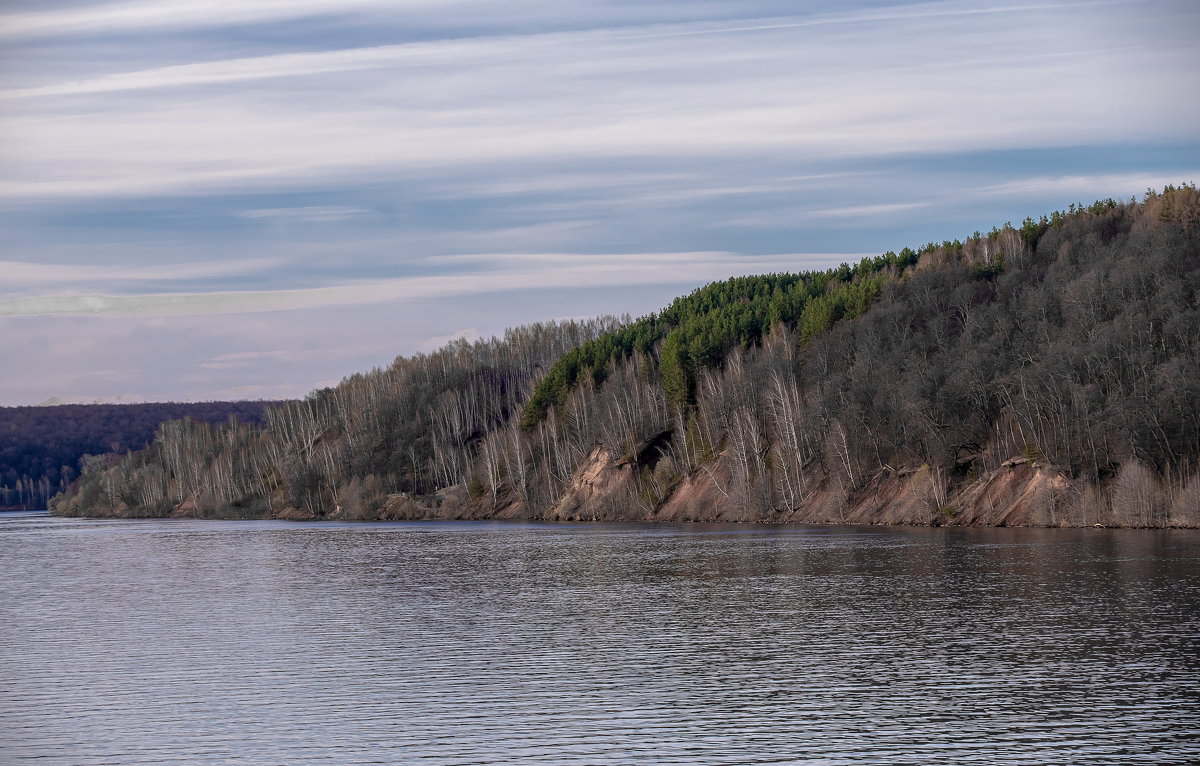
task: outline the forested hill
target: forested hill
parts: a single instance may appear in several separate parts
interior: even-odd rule
[[[375,518],[470,517],[871,523],[1192,526],[1200,525],[1200,195],[1192,184],[1126,202],[1108,200],[914,250],[906,249],[828,271],[737,278],[703,287],[642,319],[542,325],[408,359],[268,411],[266,428],[170,424],[149,448],[92,468],[54,508],[65,514]]]
[[[188,417],[200,422],[222,423],[232,416],[245,423],[260,423],[264,408],[276,402],[252,401],[223,402],[110,404],[68,404],[49,406],[0,407],[0,509],[42,509],[47,507],[48,499],[65,488],[79,475],[81,459],[85,456],[127,452],[145,447],[163,422]]]

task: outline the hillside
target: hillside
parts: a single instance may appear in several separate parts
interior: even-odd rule
[[[266,427],[165,426],[149,448],[91,468],[54,509],[63,514],[404,518],[422,517],[764,521],[846,523],[1200,526],[1200,194],[1187,184],[1125,203],[1109,200],[913,251],[908,249],[825,272],[742,277],[706,286],[646,318],[520,328],[498,338],[407,359],[267,412]]]
[[[86,456],[122,453],[143,448],[153,440],[157,429],[164,422],[188,417],[198,422],[221,423],[232,417],[243,423],[259,424],[265,407],[276,403],[261,401],[217,402],[196,403],[70,404],[44,406],[0,407],[0,509],[45,509],[50,498],[65,489],[79,474],[81,460]]]

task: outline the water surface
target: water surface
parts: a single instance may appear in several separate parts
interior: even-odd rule
[[[92,521],[9,513],[0,517],[0,554],[5,580],[0,606],[0,762],[53,764],[208,763],[508,763],[851,764],[1166,764],[1200,762],[1200,533],[1185,531],[819,528],[451,523],[356,524],[171,521]]]

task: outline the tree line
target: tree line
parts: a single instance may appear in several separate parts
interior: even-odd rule
[[[84,455],[121,454],[144,447],[153,440],[156,429],[166,421],[189,417],[199,422],[220,423],[232,417],[244,423],[260,423],[265,408],[275,402],[257,401],[228,402],[108,404],[69,404],[45,406],[0,407],[0,509],[45,509],[51,497],[67,488],[78,476]]]

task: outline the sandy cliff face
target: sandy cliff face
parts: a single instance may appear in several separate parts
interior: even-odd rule
[[[746,473],[728,453],[718,454],[684,476],[656,474],[653,466],[619,458],[597,446],[567,480],[556,502],[548,508],[532,506],[521,494],[506,488],[471,498],[464,486],[448,487],[430,499],[392,493],[380,505],[338,510],[324,518],[365,521],[450,520],[608,521],[884,525],[1200,527],[1200,479],[1172,491],[1165,488],[1137,463],[1124,467],[1104,486],[1071,480],[1055,467],[1023,458],[1010,459],[995,470],[950,477],[944,470],[927,466],[889,468],[852,487],[836,476],[809,477],[792,508],[772,504],[771,477]],[[311,511],[289,506],[260,512],[251,507],[204,512],[192,497],[174,507],[168,515],[181,518],[270,518],[301,522],[318,518]],[[135,514],[122,502],[104,516],[127,517]],[[78,506],[55,509],[61,515],[81,515]]]
[[[847,487],[830,478],[812,485],[795,508],[771,507],[737,471],[728,455],[720,455],[675,482],[659,503],[647,499],[645,476],[636,465],[620,462],[602,448],[596,448],[574,473],[557,503],[540,515],[522,502],[460,501],[437,515],[442,518],[522,518],[567,521],[723,522],[914,525],[1022,526],[1085,526],[1112,521],[1094,488],[1090,493],[1052,467],[1014,458],[998,469],[970,479],[951,480],[930,466],[883,471],[858,488]]]
[[[1053,467],[1032,464],[1025,460],[1011,460],[979,481],[965,486],[951,500],[951,520],[957,524],[997,526],[1056,526],[1070,523],[1067,512],[1075,505],[1077,493],[1071,482]]]
[[[545,520],[562,521],[638,520],[644,517],[644,511],[637,504],[636,470],[632,465],[620,463],[606,450],[597,446],[569,480],[560,498],[544,515]]]

